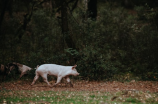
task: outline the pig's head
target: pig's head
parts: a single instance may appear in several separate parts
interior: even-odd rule
[[[76,69],[77,65],[74,65],[72,68],[72,72],[71,70],[72,73],[71,74],[75,76],[79,75],[79,74]]]
[[[11,72],[12,71],[15,69],[18,69],[18,66],[12,63],[8,63],[6,66],[6,67],[9,71],[9,75]]]
[[[8,75],[10,72],[9,67],[1,64],[0,69],[0,73],[2,73],[6,75]]]
[[[23,67],[23,65],[19,63],[13,62],[12,64],[17,67],[20,68],[18,67]]]
[[[18,68],[19,67],[23,67],[23,65],[19,63],[17,63]]]

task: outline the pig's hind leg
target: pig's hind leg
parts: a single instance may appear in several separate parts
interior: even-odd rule
[[[33,81],[31,85],[35,85],[34,84],[39,77],[40,76],[36,74],[36,76],[35,76]]]

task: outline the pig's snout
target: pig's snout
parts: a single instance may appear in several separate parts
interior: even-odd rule
[[[76,76],[77,76],[81,73],[76,73],[75,77]]]

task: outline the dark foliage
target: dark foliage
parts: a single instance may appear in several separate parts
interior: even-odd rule
[[[158,76],[158,70],[157,72],[158,64],[158,28],[158,14],[157,9],[154,5],[151,9],[151,2],[143,3],[139,0],[136,2],[132,0],[132,9],[122,7],[122,3],[116,2],[110,2],[107,0],[105,3],[101,0],[97,2],[97,14],[90,15],[82,6],[79,1],[78,3],[79,7],[73,7],[77,1],[73,1],[69,3],[69,5],[64,4],[63,13],[61,14],[67,17],[57,18],[55,10],[60,10],[59,4],[54,8],[47,4],[54,4],[49,2],[48,1],[38,2],[39,1],[31,2],[27,1],[29,5],[25,5],[21,2],[15,3],[17,2],[13,2],[14,6],[12,13],[13,17],[8,16],[8,10],[4,16],[3,21],[1,25],[1,33],[3,37],[0,42],[1,49],[0,62],[2,63],[15,62],[19,62],[34,68],[38,65],[46,63],[53,63],[65,65],[72,65],[76,64],[78,65],[77,69],[81,77],[92,80],[99,80],[110,79],[116,77],[124,76],[124,80],[130,80],[127,75],[131,75],[140,79],[147,80],[157,80]],[[29,73],[29,78],[33,78],[35,70],[34,70]],[[17,6],[21,3],[21,10],[17,9]],[[96,18],[96,22],[88,16]],[[27,25],[23,28],[25,21],[27,21]],[[72,5],[73,11],[68,7],[71,7]],[[63,21],[65,21],[63,25]]]

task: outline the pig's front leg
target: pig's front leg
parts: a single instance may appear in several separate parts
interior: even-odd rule
[[[20,79],[25,73],[26,72],[21,72]]]
[[[39,77],[39,75],[36,75],[34,78],[33,82],[32,82],[31,86],[34,85],[34,84]]]
[[[63,77],[59,77],[58,75],[57,80],[57,82],[52,86],[55,87],[59,82],[60,84],[60,82],[62,78]]]
[[[72,84],[70,79],[68,75],[66,78],[66,80],[69,84],[70,82],[70,86],[73,87],[73,84]]]

